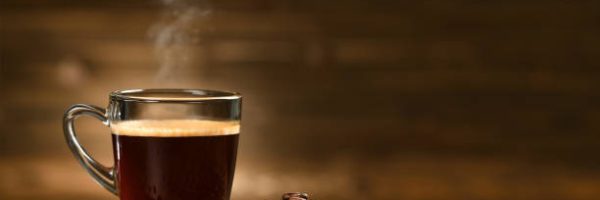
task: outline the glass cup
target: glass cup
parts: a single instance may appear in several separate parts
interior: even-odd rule
[[[77,160],[98,183],[111,192],[119,196],[121,200],[190,199],[229,200],[235,166],[241,115],[241,97],[238,93],[206,90],[184,89],[135,89],[112,92],[109,97],[110,101],[107,110],[92,105],[78,104],[72,106],[66,111],[63,121],[64,134],[68,145]],[[100,120],[111,129],[115,167],[106,167],[93,159],[78,141],[74,129],[74,122],[76,117],[88,115]]]

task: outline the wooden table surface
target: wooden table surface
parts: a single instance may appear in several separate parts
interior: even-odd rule
[[[195,5],[180,6],[147,0],[111,1],[72,1],[2,0],[0,4],[0,199],[115,199],[92,181],[70,156],[62,136],[61,117],[68,105],[83,103],[106,106],[109,91],[128,88],[174,87],[220,89],[242,92],[244,99],[241,143],[233,199],[278,199],[282,192],[309,191],[318,199],[457,199],[600,200],[600,72],[600,11],[600,1],[468,1],[357,1],[227,0],[211,1],[211,6]],[[105,163],[111,163],[111,143],[108,129],[92,119],[83,118],[76,124],[84,145]]]

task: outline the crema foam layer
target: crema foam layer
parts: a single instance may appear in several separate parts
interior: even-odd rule
[[[202,120],[132,120],[130,121],[124,121],[111,124],[111,129],[113,134],[130,136],[151,137],[180,137],[203,136],[213,136],[238,134],[240,129],[239,121],[224,121]]]

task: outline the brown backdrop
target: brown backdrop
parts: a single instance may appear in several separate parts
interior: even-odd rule
[[[192,61],[160,75],[160,57],[156,55],[150,27],[160,26],[165,5],[150,1],[63,1],[3,0],[0,4],[0,199],[117,199],[93,183],[68,152],[61,131],[61,114],[71,103],[107,104],[107,93],[115,89],[149,87],[187,87],[234,90],[244,94],[244,114],[242,136],[233,199],[278,199],[281,193],[289,191],[309,191],[318,199],[598,199],[600,195],[600,106],[599,102],[600,8],[598,1],[385,1],[322,1],[228,0],[211,2],[209,13],[192,21],[186,33],[198,36],[187,47]],[[92,119],[82,119],[78,125],[84,145],[104,163],[112,163],[109,130]]]

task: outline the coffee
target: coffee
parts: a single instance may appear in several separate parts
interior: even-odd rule
[[[179,120],[135,120],[116,123],[111,125],[115,159],[115,163],[118,192],[121,200],[185,200],[194,199],[229,200],[235,165],[239,132],[239,121]]]

